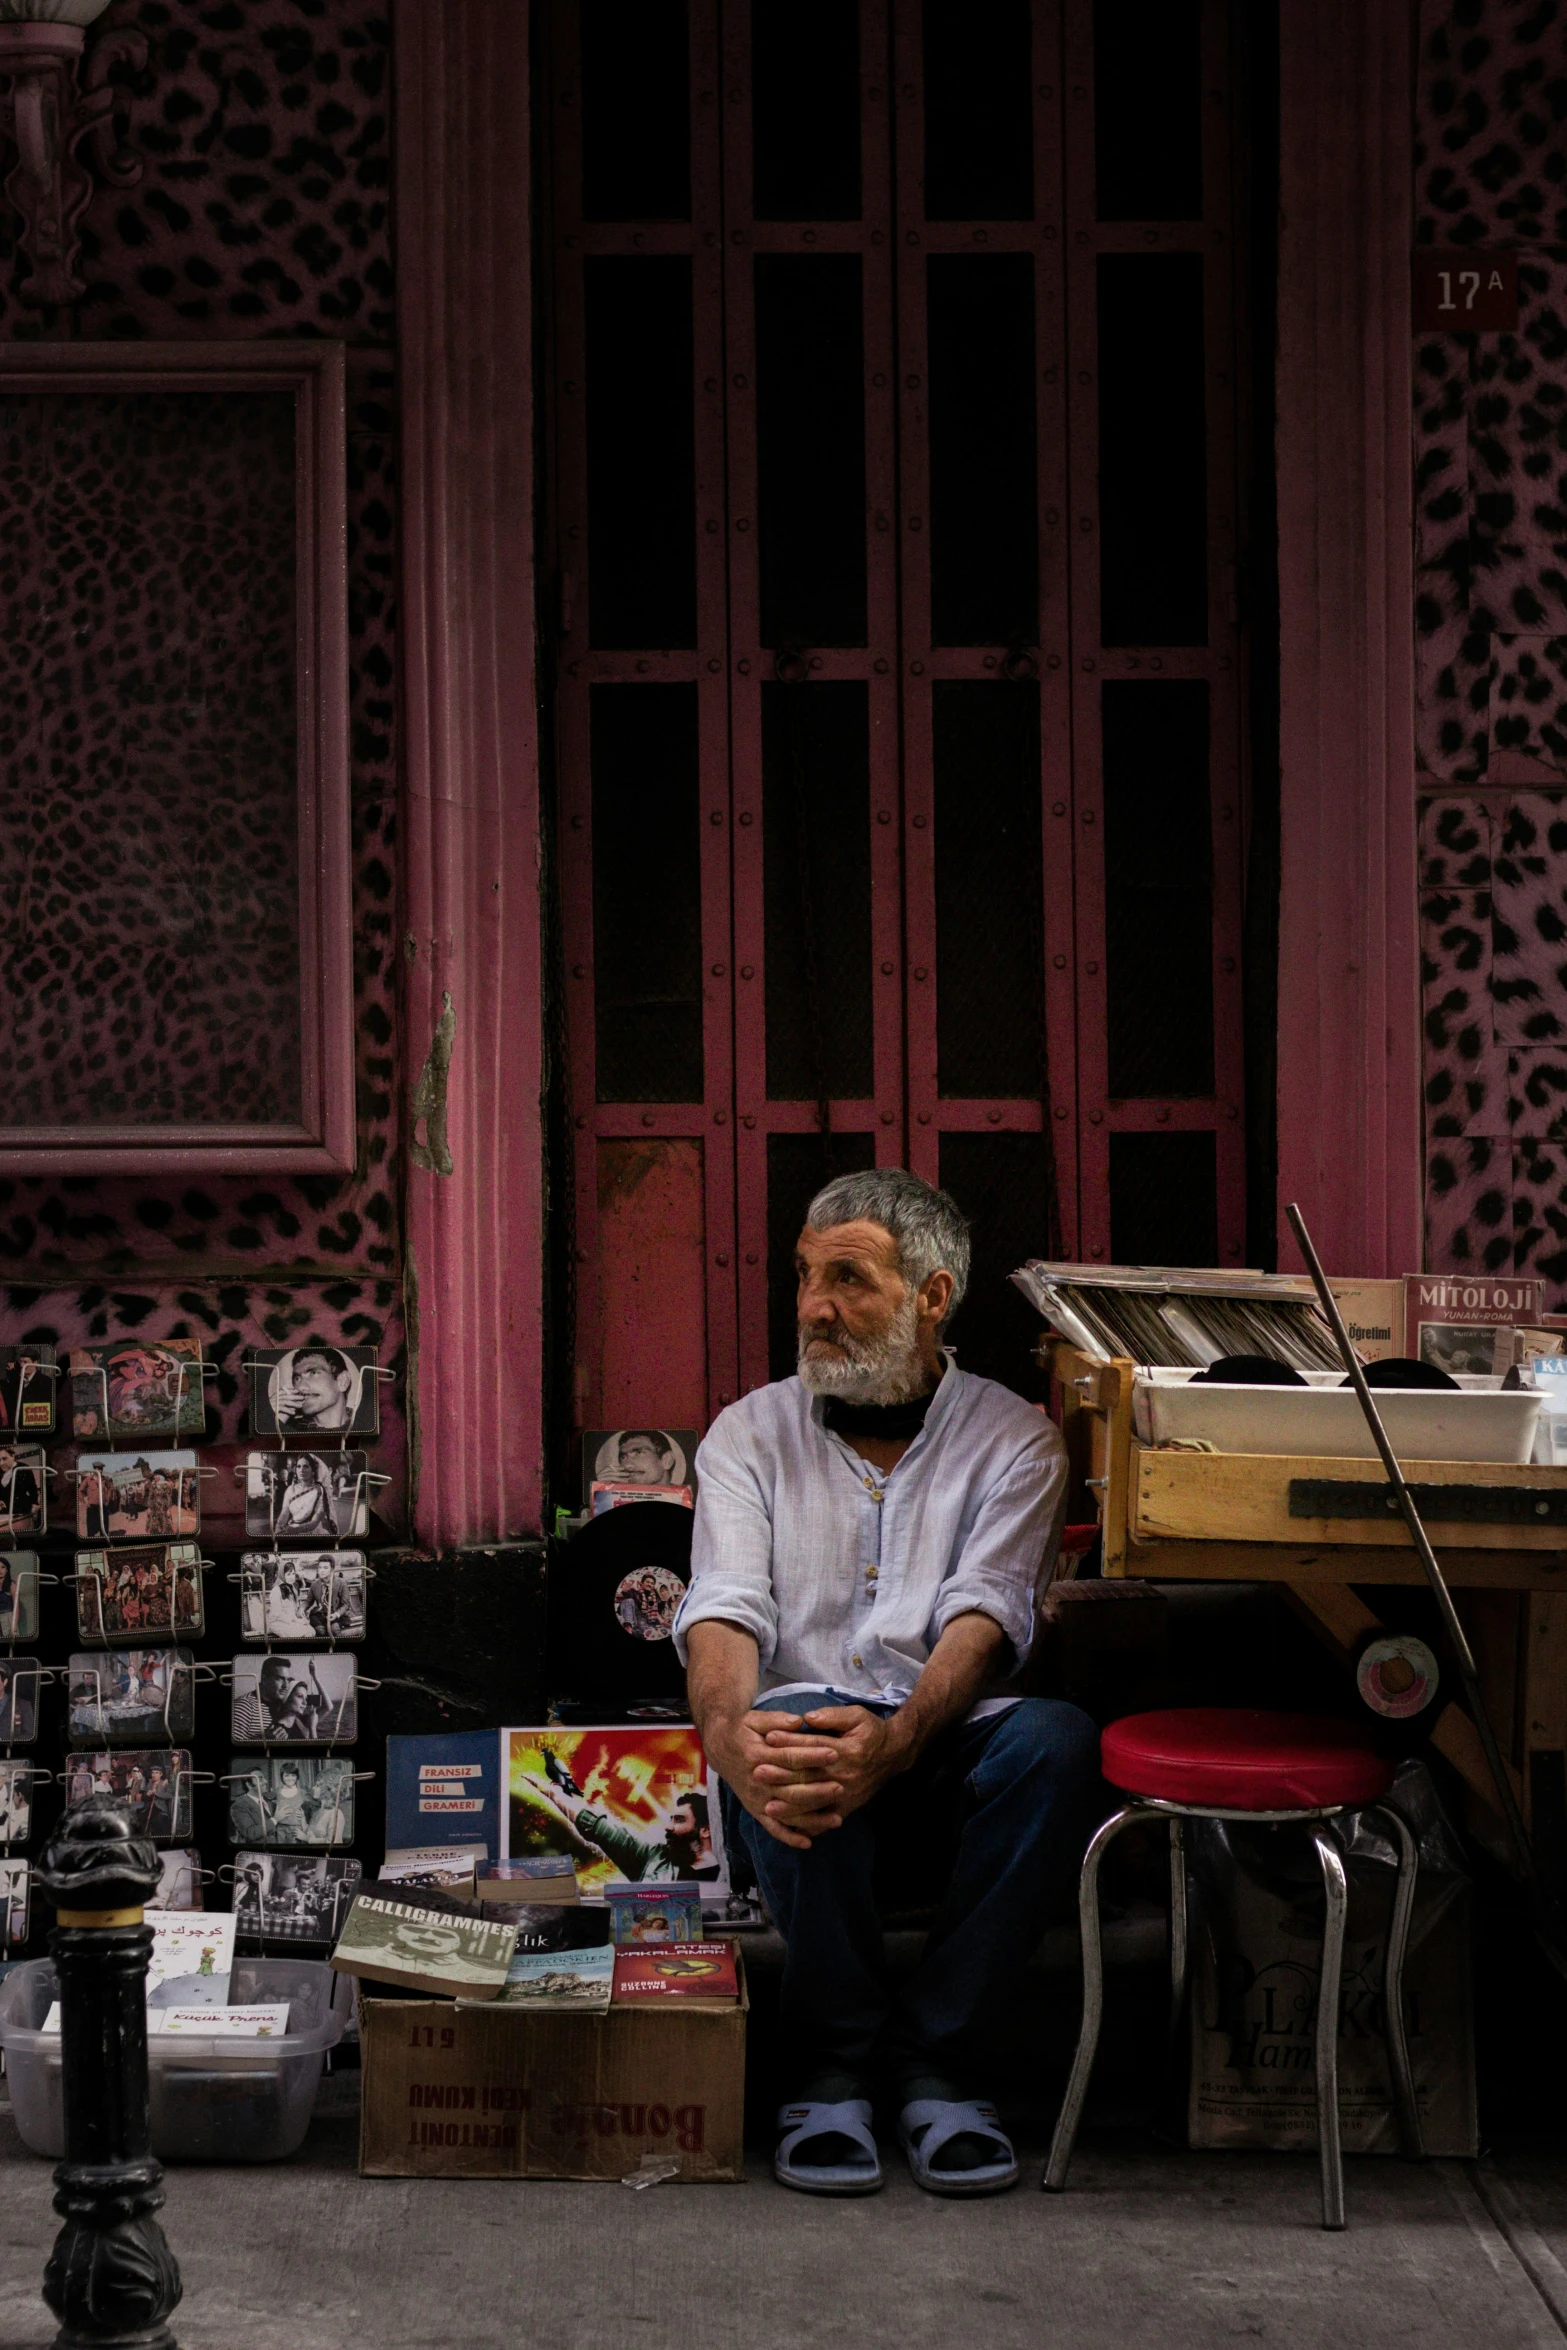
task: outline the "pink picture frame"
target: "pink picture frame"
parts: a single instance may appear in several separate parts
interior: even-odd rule
[[[295,409],[301,1115],[300,1123],[0,1125],[0,1175],[233,1172],[341,1172],[355,1163],[347,581],[345,350],[341,342],[314,339],[239,343],[11,343],[0,346],[0,394],[231,391],[268,391],[292,397]]]

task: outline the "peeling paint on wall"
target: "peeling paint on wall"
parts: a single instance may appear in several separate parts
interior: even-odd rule
[[[449,990],[442,990],[442,1010],[428,1054],[414,1088],[411,1104],[410,1162],[414,1166],[446,1177],[453,1173],[453,1162],[447,1140],[447,1094],[456,1027],[453,999]],[[424,1125],[424,1137],[420,1139],[420,1123]]]

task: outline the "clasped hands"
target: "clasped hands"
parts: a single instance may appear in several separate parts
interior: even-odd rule
[[[858,1705],[818,1708],[802,1716],[769,1710],[750,1710],[723,1738],[715,1761],[743,1805],[778,1840],[802,1851],[872,1799],[912,1759],[895,1715],[886,1718]]]

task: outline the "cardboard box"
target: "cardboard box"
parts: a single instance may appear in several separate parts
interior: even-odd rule
[[[740,2001],[685,2000],[586,2016],[362,1995],[359,2010],[363,2073],[359,2169],[362,2175],[390,2177],[501,2177],[619,2181],[647,2155],[679,2165],[673,2183],[735,2182],[742,2178],[747,1991],[739,1951]]]

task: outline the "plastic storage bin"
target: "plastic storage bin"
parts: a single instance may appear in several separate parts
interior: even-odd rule
[[[1134,1375],[1133,1414],[1135,1432],[1146,1443],[1202,1438],[1224,1453],[1371,1459],[1377,1455],[1355,1393],[1343,1385],[1340,1372],[1312,1376],[1305,1387],[1196,1382],[1190,1369],[1138,1368]],[[1374,1400],[1395,1453],[1403,1460],[1522,1465],[1530,1460],[1542,1398],[1531,1391],[1502,1392],[1499,1381],[1475,1379],[1459,1391],[1378,1389]]]
[[[308,2128],[327,2051],[340,2040],[352,2003],[354,1982],[322,1961],[240,1958],[232,1967],[231,2004],[290,2003],[287,2035],[258,2040],[179,2038],[148,2041],[152,2151],[164,2159],[249,2162],[278,2160],[296,2153]],[[60,2039],[39,2029],[58,1991],[54,1962],[42,1958],[17,1966],[0,1985],[0,2035],[18,2131],[31,2152],[57,2159],[65,2154]]]

